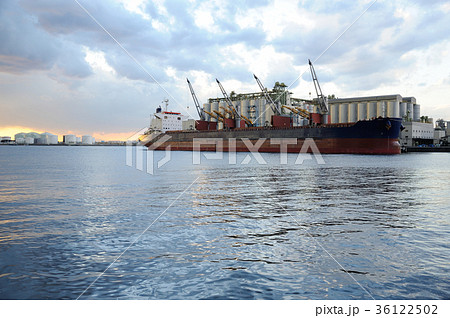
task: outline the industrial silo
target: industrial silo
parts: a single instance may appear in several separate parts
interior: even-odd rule
[[[377,116],[375,117],[386,117],[386,102],[384,101],[380,101],[378,102],[377,103]]]
[[[227,103],[224,101],[220,101],[219,104],[219,110],[218,110],[220,114],[226,118],[228,118],[228,113],[224,110],[228,109]]]
[[[264,126],[265,120],[266,110],[266,106],[270,106],[266,104],[266,102],[265,98],[261,98],[257,100],[259,101],[258,102],[257,106],[258,110],[258,126]]]
[[[249,108],[249,100],[247,99],[243,99],[245,100],[241,100],[240,109],[240,114],[246,117],[249,117],[249,112],[248,114]]]
[[[353,103],[349,104],[349,113],[348,122],[356,122],[358,119],[358,104],[356,103]]]
[[[204,103],[203,106],[203,110],[209,112],[210,114],[211,110],[211,104],[209,103]],[[206,121],[210,121],[211,120],[211,116],[207,113],[205,113],[205,119]]]
[[[377,102],[369,102],[367,108],[368,106],[368,117],[369,119],[376,118],[377,116]]]
[[[348,104],[344,103],[345,104],[340,104],[339,109],[339,123],[347,123],[348,121]]]
[[[387,103],[387,107],[386,116],[389,117],[394,118],[398,118],[399,116],[399,102],[397,101],[388,101]]]
[[[217,115],[215,112],[215,111],[219,111],[219,103],[217,102],[212,102],[211,105],[211,112]],[[212,117],[211,120],[211,121],[215,122],[219,121],[217,119]]]
[[[273,106],[270,102],[266,102],[265,106],[264,121],[264,125],[271,125],[272,117],[274,114],[274,112],[272,108]]]
[[[358,120],[364,120],[368,119],[367,112],[367,103],[358,103]]]
[[[413,104],[411,103],[407,103],[407,120],[410,121],[412,120],[413,116]]]
[[[339,105],[341,104],[336,103],[334,104],[330,104],[330,111],[331,119],[331,123],[338,123],[339,121]]]
[[[416,104],[414,104],[413,107],[413,121],[420,121],[420,105]]]
[[[405,116],[406,116],[407,112],[407,103],[403,102],[400,102],[399,107],[399,117],[402,118]]]

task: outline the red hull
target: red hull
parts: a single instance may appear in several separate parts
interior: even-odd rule
[[[398,139],[394,139],[382,138],[378,139],[370,138],[337,138],[331,139],[321,139],[313,140],[321,154],[367,154],[374,155],[397,154],[401,154],[401,148]],[[231,151],[242,152],[248,152],[250,151],[245,143],[237,138],[235,145],[229,143],[227,139],[223,139],[221,147],[214,144],[200,144],[196,150],[205,151],[220,151],[227,152]],[[152,150],[165,150],[168,145],[171,150],[180,151],[194,151],[194,145],[192,141],[171,141],[169,140],[162,145]],[[279,153],[281,149],[279,144],[271,144],[270,139],[266,139],[257,150],[259,152],[268,152]],[[298,139],[296,145],[287,144],[287,153],[300,153],[305,140]],[[314,150],[309,145],[305,145],[307,152],[311,153]],[[257,141],[252,141],[253,145]]]

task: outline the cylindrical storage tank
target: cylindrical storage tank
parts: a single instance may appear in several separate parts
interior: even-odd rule
[[[204,103],[203,105],[203,109],[208,112],[211,112],[211,104],[209,103]],[[209,114],[205,113],[205,119],[206,121],[210,121],[211,120],[211,116]]]
[[[217,102],[212,102],[211,105],[211,113],[214,113],[215,115],[214,111],[218,111],[219,109],[219,103]],[[211,121],[215,122],[219,121],[215,118],[211,117]]]
[[[265,102],[264,125],[271,125],[272,119],[272,115],[274,115],[272,108],[273,105],[269,102]]]
[[[387,104],[386,111],[386,117],[394,117],[394,101],[389,101],[385,104]]]
[[[83,137],[82,135],[82,144],[86,145],[90,145],[93,144],[93,140],[92,136],[88,135],[84,135]]]
[[[349,115],[348,122],[357,122],[358,118],[358,104],[356,103],[353,103],[349,104]]]
[[[368,105],[368,117],[369,119],[376,118],[377,116],[377,103],[375,102],[369,102]]]
[[[358,120],[364,120],[368,119],[367,104],[368,103],[358,103]]]
[[[220,101],[219,104],[219,110],[218,108],[219,113],[223,115],[224,116],[226,117],[224,118],[228,118],[228,114],[227,113],[224,109],[227,109],[228,107],[226,102],[224,101]]]
[[[377,103],[377,116],[375,117],[386,117],[386,102],[382,101],[378,102]]]
[[[405,116],[406,116],[407,112],[407,103],[401,102],[400,101],[399,108],[399,117],[402,118]]]
[[[63,138],[64,143],[67,144],[76,144],[76,136],[74,135],[64,135]]]
[[[265,118],[265,99],[261,98],[256,101],[257,102],[255,105],[258,110],[257,111],[257,122],[259,127],[264,126]]]
[[[335,104],[331,104],[330,107],[331,123],[338,123],[339,121],[339,105],[341,105],[337,103]]]
[[[399,102],[397,101],[388,101],[387,104],[387,111],[386,113],[387,117],[396,118],[400,117],[399,116]]]
[[[217,129],[221,130],[222,128],[223,130],[223,126],[224,126],[222,121],[219,121],[217,127]]]
[[[256,125],[256,117],[257,119],[256,110],[256,105],[255,107],[256,101],[253,99],[249,101],[248,116],[251,121]]]
[[[35,142],[35,138],[31,137],[25,137],[24,142],[26,144],[34,144]]]
[[[413,107],[413,121],[420,121],[420,105],[416,104],[414,104]]]
[[[347,123],[348,121],[348,104],[340,104],[339,109],[339,123]]]
[[[241,102],[240,109],[240,114],[245,116],[248,117],[249,117],[248,112],[249,105],[249,101],[247,98],[246,100],[242,100]]]
[[[395,100],[397,101],[394,101],[393,117],[395,118],[399,118],[400,116],[400,105],[399,101]]]
[[[407,120],[410,121],[412,120],[413,116],[413,104],[411,103],[407,103]]]

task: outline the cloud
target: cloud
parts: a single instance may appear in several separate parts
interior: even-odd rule
[[[191,77],[202,103],[219,92],[214,79],[219,78],[230,91],[259,91],[251,73],[256,73],[267,87],[272,87],[276,80],[290,85],[301,75],[293,87],[298,97],[306,98],[313,89],[307,61],[321,56],[314,64],[321,84],[340,96],[380,92],[416,95],[412,87],[421,87],[417,91],[424,98],[433,99],[426,89],[438,90],[441,97],[448,89],[448,34],[450,21],[447,17],[450,8],[439,1],[416,1],[377,2],[328,49],[324,51],[372,3],[366,0],[354,1],[296,1],[284,0],[235,2],[219,0],[204,1],[194,0],[144,1],[136,7],[131,7],[122,0],[98,1],[78,0],[152,76],[148,75],[74,1],[61,0],[23,1],[0,1],[0,80],[16,83],[17,87],[0,87],[3,125],[7,121],[19,125],[38,125],[75,126],[81,129],[114,133],[114,129],[125,131],[148,121],[148,116],[163,98],[169,98],[174,109],[184,111],[182,106],[191,103],[184,77]],[[92,60],[92,53],[102,57],[103,68]],[[20,116],[14,116],[14,110],[21,110]],[[165,91],[155,84],[154,79],[164,87]],[[22,90],[27,90],[27,96],[20,96]]]

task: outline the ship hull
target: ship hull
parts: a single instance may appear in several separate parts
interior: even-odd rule
[[[174,131],[149,137],[144,143],[149,148],[155,150],[163,150],[170,146],[170,150],[187,151],[199,150],[204,151],[227,151],[246,152],[252,151],[265,152],[285,152],[294,153],[318,151],[323,154],[369,154],[373,155],[400,154],[401,150],[398,140],[402,120],[398,118],[377,118],[377,119],[345,124],[333,124],[311,127],[263,128],[264,127],[226,130],[202,131]]]

